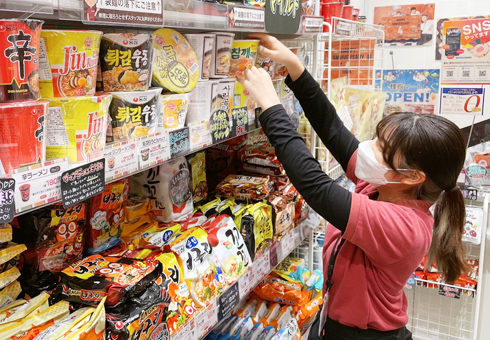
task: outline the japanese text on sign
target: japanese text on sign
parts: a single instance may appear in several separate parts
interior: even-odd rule
[[[61,186],[63,207],[67,208],[71,206],[82,202],[89,198],[102,192],[105,190],[105,159],[101,159],[78,167],[64,172],[61,177]]]
[[[0,223],[7,223],[12,221],[15,211],[15,179],[0,179]]]

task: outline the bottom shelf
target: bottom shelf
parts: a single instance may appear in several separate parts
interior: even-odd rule
[[[196,340],[204,338],[211,329],[220,321],[228,316],[231,312],[255,287],[307,237],[315,227],[313,219],[308,218],[297,227],[291,230],[278,241],[273,244],[268,251],[265,251],[260,258],[255,258],[253,265],[246,273],[239,278],[237,282],[227,288],[223,294],[209,304],[206,308],[199,311],[190,319],[186,323],[179,331],[172,335],[171,340]]]

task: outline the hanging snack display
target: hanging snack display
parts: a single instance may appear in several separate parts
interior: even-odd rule
[[[35,100],[39,98],[39,68],[40,40],[41,28],[44,21],[36,20],[30,20],[2,19],[0,22],[0,46],[4,52],[0,54],[0,93],[0,102],[18,101],[31,99]]]
[[[157,121],[160,114],[160,109],[159,98],[162,88],[153,88],[147,91],[121,92],[112,92],[112,100],[109,107],[109,111],[111,118],[112,129],[114,141],[117,142],[144,136],[155,133],[157,128]]]
[[[151,36],[147,34],[129,33],[112,33],[103,35],[100,47],[100,63],[103,80],[103,87],[104,91],[114,92],[119,91],[144,91],[148,90],[151,80],[152,53],[153,49]]]
[[[46,156],[47,160],[51,160],[59,158],[67,157],[73,162],[80,162],[88,160],[88,155],[95,151],[100,151],[104,148],[106,141],[107,114],[112,95],[104,93],[93,96],[66,98],[55,98],[49,99],[49,106],[46,127]]]
[[[45,158],[45,121],[48,108],[48,102],[40,101],[28,101],[24,102],[0,104],[0,174],[5,173],[11,173],[18,168],[44,162]]]
[[[40,90],[41,96],[45,98],[60,97],[90,96],[95,94],[97,75],[97,68],[99,60],[99,50],[102,32],[98,31],[74,30],[43,30],[41,34],[41,49],[45,48],[46,52],[47,60],[41,60],[40,81]]]
[[[183,93],[190,92],[196,85],[199,78],[199,62],[195,52],[190,44],[183,35],[174,30],[167,28],[163,28],[154,32],[154,41],[155,55],[153,61],[153,81],[157,86],[161,86],[172,92],[179,93]]]

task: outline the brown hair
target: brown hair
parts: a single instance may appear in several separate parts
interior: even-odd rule
[[[435,258],[439,270],[444,274],[446,283],[453,283],[467,267],[462,240],[465,218],[465,210],[464,199],[457,187],[457,179],[463,167],[466,151],[466,144],[464,138],[459,129],[454,123],[440,116],[429,114],[416,114],[408,112],[403,112],[390,115],[381,120],[377,127],[377,135],[381,145],[385,162],[393,169],[400,168],[419,170],[426,175],[426,180],[416,189],[415,198],[436,204],[434,214],[435,218],[432,241],[429,251],[427,265],[432,264]],[[397,160],[402,163],[394,165]]]

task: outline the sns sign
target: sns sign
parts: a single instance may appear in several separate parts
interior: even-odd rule
[[[440,108],[439,113],[444,114],[454,114],[477,115],[483,115],[484,109],[484,104],[485,88],[442,88],[440,102]]]

